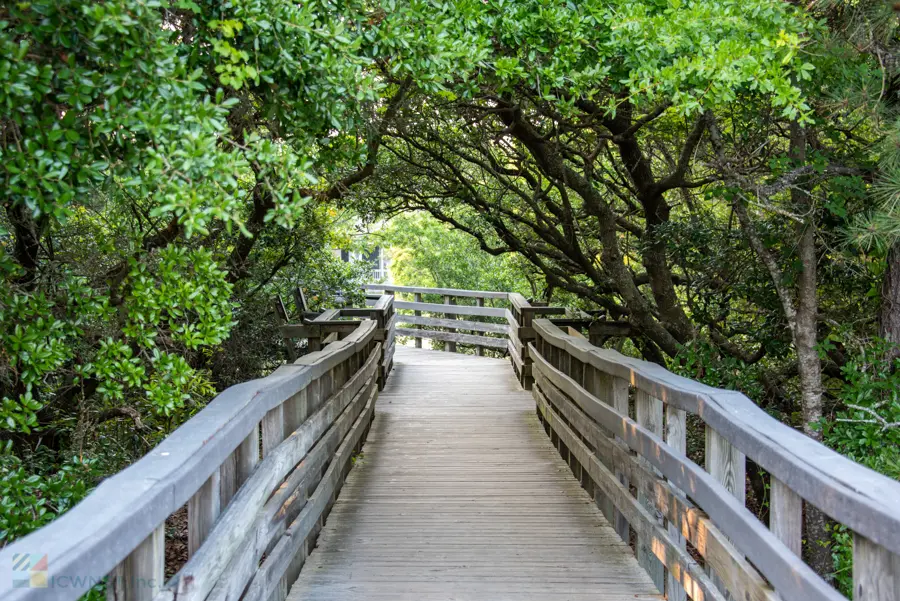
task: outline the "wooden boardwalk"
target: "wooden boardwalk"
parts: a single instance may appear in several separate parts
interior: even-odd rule
[[[375,420],[361,456],[342,489],[314,550],[289,594],[289,601],[347,601],[552,600],[635,601],[661,598],[627,546],[617,536],[554,449],[538,421],[533,398],[518,385],[507,361],[397,346],[394,373],[378,400]]]

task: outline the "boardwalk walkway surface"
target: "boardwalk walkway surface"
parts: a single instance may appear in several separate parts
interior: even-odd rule
[[[569,600],[636,601],[661,598],[648,577],[572,475],[539,425],[532,396],[519,387],[507,361],[397,346],[395,370],[377,404],[375,420],[360,458],[351,473],[299,578],[289,594],[289,601],[439,601]]]

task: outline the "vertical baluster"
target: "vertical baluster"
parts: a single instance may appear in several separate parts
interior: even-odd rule
[[[445,352],[456,352],[456,343],[449,341],[445,343]],[[444,304],[449,305],[455,305],[455,299],[449,295],[444,295]],[[447,313],[444,316],[448,319],[456,319],[456,315]],[[452,328],[448,328],[448,332],[454,333],[458,330]]]
[[[262,449],[263,457],[268,456],[284,439],[284,408],[283,404],[268,411],[262,421]]]
[[[191,557],[200,547],[208,535],[220,512],[221,504],[220,479],[220,470],[218,467],[188,502],[188,556]]]
[[[636,422],[661,438],[663,437],[663,404],[661,400],[653,397],[641,390],[637,390],[635,397]],[[638,534],[636,551],[639,563],[650,576],[660,593],[665,593],[666,569],[653,552],[654,537]],[[643,490],[638,490],[638,499],[651,514],[655,514],[660,525],[663,525],[663,518],[653,502]],[[639,461],[652,470],[656,472],[645,459],[639,457]]]
[[[685,411],[667,404],[665,408],[665,439],[667,444],[682,455],[686,455],[686,415]],[[669,572],[667,578],[666,593],[668,601],[687,601],[687,594],[677,575]],[[668,523],[668,532],[674,541],[679,544],[682,549],[686,549],[686,539],[682,536],[680,524]],[[675,493],[683,495],[682,491],[673,486]]]
[[[707,425],[705,441],[706,470],[743,504],[745,500],[746,490],[746,462],[744,454],[736,448],[723,436]],[[728,592],[722,581],[708,565],[706,570],[718,588],[730,599]]]
[[[853,601],[900,601],[900,557],[887,549],[854,532],[853,539]]]
[[[629,381],[612,376],[607,376],[608,388],[606,402],[612,406],[619,413],[624,416],[628,416],[629,404],[628,400],[629,388]],[[627,543],[630,541],[630,527],[626,517],[617,510],[615,512],[615,522],[614,526],[621,539]],[[625,488],[629,488],[629,480],[621,470],[617,470],[616,475]],[[616,436],[617,440],[622,439]]]
[[[416,303],[422,303],[422,297],[421,293],[415,293],[414,299]],[[422,339],[418,337],[414,339],[416,348],[422,348]],[[413,312],[415,316],[421,316],[422,312],[417,310]],[[422,329],[422,325],[417,325],[415,329]]]
[[[770,489],[770,505],[769,526],[771,531],[796,555],[800,558],[802,550],[802,498],[787,486],[774,476],[771,476]]]
[[[236,451],[237,455],[236,468],[238,486],[244,483],[249,477],[259,462],[260,458],[260,429],[258,423],[251,431],[241,444]]]
[[[165,523],[159,526],[143,541],[113,570],[107,582],[106,597],[108,601],[152,601],[164,583],[165,555]]]
[[[481,307],[485,307],[485,299],[482,297],[476,297],[476,306]],[[476,356],[484,356],[484,347],[480,345],[476,345]],[[485,335],[480,332],[474,332],[473,330],[472,334],[478,334]],[[475,321],[479,320],[473,317]]]
[[[609,387],[608,378],[604,373],[591,365],[586,365],[585,370],[584,387],[590,394],[604,402],[606,402]],[[616,523],[615,510],[612,502],[602,491],[599,487],[595,487],[594,494],[594,499],[596,504],[604,515],[606,519],[611,525]],[[609,467],[609,461],[600,456],[602,462]]]

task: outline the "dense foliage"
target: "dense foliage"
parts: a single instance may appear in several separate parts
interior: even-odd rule
[[[898,198],[896,13],[882,3],[826,0],[802,6],[774,0],[428,0],[367,2],[150,0],[36,0],[0,6],[0,179],[0,435],[7,443],[0,462],[0,497],[5,508],[0,543],[39,526],[83,496],[97,478],[126,466],[204,405],[219,389],[264,373],[282,360],[272,325],[272,296],[302,285],[317,308],[357,289],[366,267],[340,262],[330,249],[369,245],[393,246],[395,276],[401,283],[518,291],[545,301],[603,311],[624,333],[608,343],[709,383],[743,390],[772,415],[885,474],[898,477],[900,402],[895,394],[900,326],[900,256]],[[807,561],[846,587],[846,533],[832,531],[820,513],[806,514]],[[390,220],[379,235],[359,243],[355,224]],[[757,500],[765,498],[765,478],[751,480]]]

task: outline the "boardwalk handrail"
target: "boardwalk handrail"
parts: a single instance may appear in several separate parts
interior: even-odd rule
[[[487,347],[501,352],[507,349],[507,325],[505,321],[508,310],[505,306],[486,306],[486,300],[491,304],[507,304],[509,293],[502,292],[392,285],[388,284],[364,284],[363,289],[394,296],[395,319],[397,335],[414,338],[417,347],[421,347],[422,339],[444,342],[444,351],[455,352],[465,347],[474,347],[476,354],[482,355]],[[422,302],[426,295],[431,301],[436,297],[444,302]],[[411,296],[413,300],[401,300],[402,295]],[[376,301],[371,299],[367,303],[372,306]]]
[[[87,498],[50,524],[4,548],[0,554],[7,567],[18,554],[45,555],[49,560],[47,587],[12,588],[8,576],[0,584],[3,601],[48,600],[68,601],[79,597],[109,575],[106,597],[112,601],[145,601],[178,598],[182,600],[239,599],[262,601],[283,598],[282,578],[295,576],[350,467],[351,454],[360,447],[371,421],[379,381],[390,369],[394,334],[383,326],[391,321],[393,299],[386,295],[376,308],[382,318],[357,320],[354,328],[320,350],[278,368],[270,376],[229,387],[139,461],[101,483]],[[190,560],[171,580],[164,582],[164,531],[166,518],[187,504]]]
[[[800,559],[803,503],[811,504],[854,532],[854,592],[856,601],[900,599],[900,484],[846,458],[769,416],[742,393],[714,388],[674,374],[657,365],[594,346],[580,336],[567,333],[546,319],[534,319],[527,336],[527,352],[534,379],[532,391],[546,428],[574,470],[598,496],[598,503],[624,537],[633,528],[638,536],[637,554],[641,563],[670,599],[684,599],[685,589],[692,598],[724,598],[717,588],[737,599],[824,599],[837,601],[844,598]],[[745,458],[750,458],[771,477],[770,529],[744,506]],[[686,453],[686,413],[702,419],[706,430],[705,469],[689,459]],[[705,572],[685,549],[687,539],[708,564]]]

